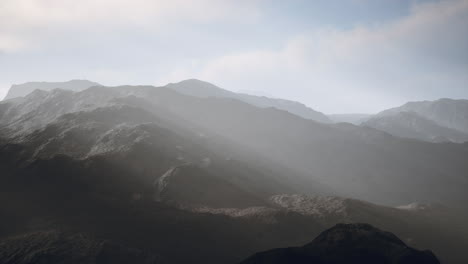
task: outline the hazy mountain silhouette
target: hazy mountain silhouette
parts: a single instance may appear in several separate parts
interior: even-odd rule
[[[85,80],[73,80],[65,82],[30,82],[16,85],[12,85],[7,94],[4,100],[25,96],[30,93],[37,89],[45,91],[49,91],[58,88],[74,91],[81,91],[90,87],[95,86],[99,86],[100,84],[93,82]]]
[[[210,83],[194,79],[189,79],[181,82],[168,84],[166,87],[173,89],[181,93],[193,96],[205,98],[209,97],[230,98],[237,99],[255,106],[265,108],[272,107],[289,112],[304,118],[325,123],[331,123],[330,119],[322,113],[314,110],[299,102],[276,98],[271,98],[263,96],[259,96],[243,93],[236,93],[222,89]]]
[[[364,122],[373,115],[369,114],[329,114],[331,115],[327,115],[333,122],[338,123],[344,122],[349,123],[356,125],[359,125]]]
[[[467,141],[468,131],[468,100],[440,99],[435,101],[410,102],[398,107],[386,110],[379,113],[363,124],[366,126],[373,127],[397,136],[412,138],[433,142],[449,141],[456,142],[463,142]]]
[[[398,112],[390,115],[375,116],[364,122],[363,125],[378,129],[399,137],[410,138],[432,142],[457,142],[462,143],[468,141],[468,134],[454,129],[442,126],[433,121],[426,118],[414,112]]]

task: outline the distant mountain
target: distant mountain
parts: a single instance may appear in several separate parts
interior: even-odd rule
[[[387,132],[396,136],[412,138],[432,142],[463,142],[468,141],[468,100],[440,99],[435,101],[410,102],[401,106],[383,111],[373,116],[363,123],[364,126],[372,127]]]
[[[16,85],[12,85],[6,96],[4,100],[10,99],[18,97],[23,97],[37,89],[39,90],[48,91],[58,88],[67,90],[76,91],[81,91],[93,86],[100,86],[100,84],[93,82],[85,80],[72,80],[65,82],[30,82]]]
[[[349,123],[356,125],[359,125],[364,122],[370,117],[373,115],[369,114],[331,114],[327,116],[333,121],[333,122],[338,123],[344,122]]]
[[[454,129],[442,126],[433,121],[426,118],[414,112],[399,112],[389,115],[378,115],[369,119],[362,124],[365,126],[372,127],[399,137],[410,138],[432,142],[457,142],[462,143],[468,141],[468,134]]]
[[[284,110],[304,118],[324,123],[331,123],[330,119],[325,115],[308,107],[301,103],[284,99],[272,98],[262,96],[252,95],[244,93],[236,93],[222,89],[210,83],[194,79],[189,79],[181,82],[168,84],[166,87],[177,91],[177,92],[192,96],[204,98],[210,97],[229,98],[237,99],[255,106],[263,108],[273,107],[282,110]]]
[[[442,99],[434,101],[410,102],[402,106],[382,112],[382,115],[385,115],[397,112],[409,111],[417,113],[421,116],[433,121],[440,125],[466,133],[468,133],[468,100]]]
[[[409,247],[403,242],[391,233],[382,231],[368,224],[339,224],[323,232],[310,243],[301,247],[295,247],[280,249],[275,249],[255,254],[241,263],[246,264],[304,264],[308,263],[321,264],[367,264],[384,263],[407,264],[419,263],[420,264],[439,264],[439,261],[431,251],[420,251]]]

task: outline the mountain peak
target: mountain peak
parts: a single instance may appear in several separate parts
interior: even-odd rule
[[[231,98],[235,96],[235,94],[231,92],[218,87],[215,85],[208,82],[203,81],[196,79],[189,79],[176,83],[171,83],[165,86],[170,89],[172,89],[182,94],[203,98],[208,97],[223,97],[221,98],[227,97]]]
[[[215,85],[205,81],[193,78],[188,79],[184,80],[183,80],[175,84],[189,83],[190,84],[201,84],[213,86],[217,87]]]

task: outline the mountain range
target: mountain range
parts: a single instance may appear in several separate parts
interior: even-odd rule
[[[394,233],[412,247],[429,248],[444,262],[466,263],[462,246],[468,242],[468,230],[464,224],[466,220],[468,144],[434,143],[403,138],[371,127],[317,120],[323,115],[299,103],[277,99],[232,93],[205,82],[188,80],[162,87],[144,86],[83,86],[76,91],[65,86],[50,90],[38,88],[27,94],[0,102],[0,188],[1,246],[0,263],[13,263],[18,259],[17,251],[23,256],[44,257],[33,252],[48,252],[49,248],[40,246],[41,241],[49,241],[52,247],[58,243],[68,243],[79,249],[76,254],[96,258],[101,255],[103,243],[122,249],[124,255],[141,258],[141,263],[151,263],[156,259],[164,263],[237,263],[257,252],[274,248],[304,245],[325,229],[339,223],[365,222]],[[66,255],[59,246],[54,254]],[[23,90],[19,84],[11,90]],[[82,243],[92,245],[83,249]]]

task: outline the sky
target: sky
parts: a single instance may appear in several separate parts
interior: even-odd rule
[[[11,85],[32,81],[64,81],[74,79],[87,79],[106,85],[141,84],[160,85],[192,78],[201,79],[231,91],[254,91],[276,97],[299,101],[314,109],[328,114],[345,113],[375,113],[410,101],[433,100],[440,98],[468,99],[468,0],[261,0],[18,0],[0,0],[0,98],[4,97]]]

